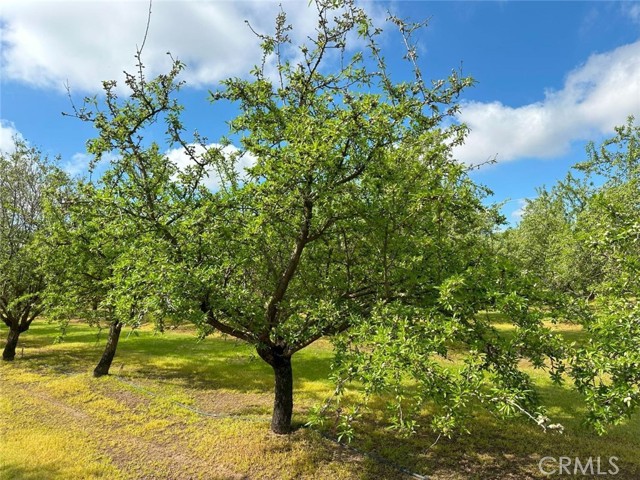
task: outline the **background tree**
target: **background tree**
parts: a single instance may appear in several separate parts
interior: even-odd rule
[[[558,183],[551,191],[541,190],[539,196],[528,203],[522,220],[518,227],[507,232],[504,241],[510,256],[523,271],[546,288],[563,294],[564,318],[582,324],[586,336],[584,341],[567,353],[571,363],[570,373],[579,391],[585,395],[589,411],[589,422],[602,434],[607,424],[620,422],[638,407],[640,392],[640,323],[639,297],[640,237],[640,130],[631,116],[625,126],[617,127],[615,136],[606,140],[598,148],[592,143],[587,146],[587,160],[574,167],[583,180],[569,173],[566,181]]]
[[[7,340],[3,353],[3,360],[14,360],[19,334],[27,331],[35,318],[42,313],[42,291],[45,285],[43,277],[38,270],[39,260],[34,254],[32,242],[36,232],[42,225],[42,200],[46,190],[61,181],[62,175],[46,157],[22,140],[14,139],[15,149],[12,153],[0,152],[0,318],[9,329]]]
[[[589,160],[576,166],[590,176],[605,180],[591,198],[579,219],[584,243],[590,247],[593,256],[601,266],[602,276],[597,286],[593,309],[584,317],[583,324],[589,336],[586,344],[577,350],[573,363],[573,375],[579,390],[585,394],[588,401],[590,420],[601,433],[607,424],[620,422],[640,405],[640,128],[630,116],[626,125],[616,128],[616,135],[605,141],[598,149],[591,143],[587,150]]]
[[[209,168],[225,169],[224,158],[218,148],[205,149],[205,155],[196,154],[196,145],[182,139],[183,128],[180,122],[181,106],[172,98],[181,85],[176,79],[184,65],[173,59],[170,71],[149,81],[144,76],[140,49],[136,54],[139,69],[136,74],[126,74],[126,83],[131,93],[124,101],[116,95],[116,81],[104,82],[104,110],[96,98],[87,98],[81,108],[74,108],[72,116],[93,124],[99,135],[87,142],[87,151],[94,156],[91,168],[100,162],[105,154],[110,154],[109,163],[97,181],[80,181],[68,194],[66,202],[49,205],[50,228],[42,237],[49,276],[59,279],[50,285],[48,296],[53,313],[63,321],[75,315],[98,325],[109,324],[109,334],[104,353],[94,372],[95,377],[107,374],[116,350],[122,326],[138,327],[142,322],[151,322],[162,332],[166,321],[176,322],[190,319],[200,326],[202,296],[194,285],[190,267],[200,263],[207,254],[199,235],[202,224],[209,221],[202,199],[211,194],[203,185]],[[169,139],[168,147],[179,146],[193,163],[181,170],[163,154],[158,143],[148,139],[157,134],[157,126],[163,124]],[[204,140],[196,134],[195,139],[204,150]]]
[[[543,187],[538,190],[538,196],[528,200],[524,208],[524,214],[517,228],[507,230],[502,237],[505,250],[527,273],[537,278],[541,284],[552,290],[590,298],[595,294],[595,287],[601,279],[602,275],[599,263],[594,259],[592,251],[581,238],[583,234],[578,223],[578,219],[593,193],[593,184],[588,179],[577,177],[569,173],[565,180],[559,182],[549,190]]]
[[[139,237],[131,234],[134,229],[121,223],[118,229],[106,219],[115,217],[105,190],[81,181],[73,185],[65,185],[58,189],[57,195],[48,198],[45,207],[45,226],[38,237],[38,252],[42,260],[41,271],[46,275],[47,285],[44,295],[48,318],[60,322],[64,330],[71,318],[80,318],[99,328],[106,324],[109,330],[104,352],[94,371],[94,376],[101,376],[108,373],[115,354],[120,333],[124,324],[134,328],[140,325],[147,312],[140,298],[141,282],[136,282],[134,275],[139,274],[146,259]]]

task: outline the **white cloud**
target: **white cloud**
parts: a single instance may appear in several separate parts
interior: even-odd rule
[[[70,160],[63,162],[61,166],[64,171],[72,177],[81,175],[87,172],[88,168],[90,162],[92,157],[84,153],[75,153]]]
[[[94,157],[86,153],[79,152],[74,154],[70,160],[61,163],[61,168],[71,176],[83,176],[88,173],[89,166]],[[179,169],[183,170],[192,164],[192,160],[182,147],[170,149],[165,152],[166,157],[175,164]],[[245,154],[241,157],[237,158],[235,163],[236,169],[241,179],[245,177],[246,173],[245,169],[255,164],[255,157],[249,154]],[[213,167],[209,171],[204,183],[206,187],[212,190],[218,189],[220,184],[220,177]],[[121,158],[118,154],[107,152],[95,166],[95,171],[99,174],[110,162]],[[218,148],[222,145],[214,143],[204,146],[197,144],[189,144],[189,146],[194,148],[194,153],[196,158],[200,157],[208,150],[212,148]],[[223,147],[223,151],[228,159],[231,155],[239,153],[239,149],[233,145]]]
[[[13,123],[3,119],[0,119],[0,152],[5,152],[10,153],[15,150],[15,144],[14,139],[23,140],[23,137],[19,131],[15,127]]]
[[[183,170],[192,164],[192,160],[183,148],[176,148],[167,151],[165,154],[169,159],[177,165],[179,169]],[[246,153],[236,160],[235,167],[240,179],[244,178],[246,174],[246,168],[250,167],[255,164],[255,157]],[[213,191],[218,190],[221,180],[220,175],[211,167],[204,183],[207,188]],[[194,148],[194,153],[196,157],[201,157],[208,149],[215,148],[222,146],[218,144],[210,144],[205,147],[201,145],[191,144],[189,146]],[[236,147],[231,145],[223,147],[222,151],[228,157],[235,154],[237,155],[240,150]]]
[[[623,12],[635,23],[640,23],[640,3],[636,2],[632,2],[628,1],[629,2],[623,2],[622,7],[623,5]]]
[[[135,71],[135,47],[141,45],[147,20],[148,0],[113,1],[3,0],[0,27],[2,42],[1,67],[5,78],[22,82],[38,87],[63,90],[67,80],[73,91],[98,92],[104,79],[122,79],[122,70]],[[214,86],[220,79],[245,73],[260,60],[259,40],[244,23],[247,19],[257,32],[272,33],[279,4],[275,1],[223,1],[207,2],[179,0],[154,0],[150,28],[143,54],[147,75],[152,76],[167,70],[170,61],[165,53],[169,51],[188,65],[182,78],[192,86]],[[307,1],[283,2],[283,7],[294,27],[292,38],[297,41],[314,31],[317,14],[314,7],[309,7]],[[378,7],[368,6],[370,10],[378,12]]]
[[[561,155],[569,150],[572,142],[591,139],[595,135],[612,132],[614,126],[625,123],[628,115],[640,116],[640,40],[608,52],[592,55],[587,62],[569,73],[561,90],[546,92],[543,101],[519,107],[511,107],[498,102],[485,103],[471,102],[463,104],[458,119],[470,126],[471,132],[464,145],[455,150],[456,157],[468,164],[478,164],[497,154],[499,162],[529,157],[549,158]]]
[[[89,171],[90,165],[94,159],[94,157],[86,153],[79,152],[72,155],[71,160],[63,161],[61,164],[61,168],[68,174],[73,177],[86,175]],[[103,168],[110,162],[119,158],[119,155],[108,151],[107,153],[103,154],[99,162],[94,164],[94,171],[99,171]]]
[[[527,203],[527,199],[525,198],[521,198],[516,200],[518,207],[514,210],[511,212],[510,216],[517,221],[521,220],[525,212],[525,210]]]

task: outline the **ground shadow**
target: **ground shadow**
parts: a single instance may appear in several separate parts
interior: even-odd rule
[[[61,478],[61,471],[54,465],[50,465],[27,468],[23,465],[17,465],[10,463],[6,463],[6,459],[1,466],[0,464],[0,479],[31,480],[39,480]]]

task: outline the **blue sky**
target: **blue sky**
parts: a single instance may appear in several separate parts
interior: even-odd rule
[[[473,129],[465,145],[455,152],[461,161],[472,165],[497,154],[498,163],[475,171],[472,177],[495,191],[494,201],[511,200],[503,207],[509,221],[516,221],[524,198],[534,197],[536,187],[552,184],[564,176],[572,164],[583,159],[585,142],[605,138],[632,113],[640,120],[640,2],[460,2],[362,2],[363,7],[380,23],[388,10],[403,18],[429,21],[429,27],[419,35],[420,64],[426,77],[438,80],[457,67],[475,78],[478,84],[464,93],[460,118]],[[94,134],[89,126],[60,114],[71,110],[64,84],[68,84],[75,99],[100,92],[102,79],[121,78],[120,71],[133,69],[135,46],[142,41],[148,5],[146,1],[55,1],[3,0],[0,6],[2,48],[0,70],[0,149],[10,149],[10,137],[17,133],[50,155],[61,154],[63,165],[74,174],[86,170],[85,141]],[[224,132],[224,121],[232,118],[233,109],[214,107],[207,100],[207,91],[228,75],[243,75],[259,58],[256,39],[243,22],[247,18],[256,29],[269,32],[278,3],[267,1],[233,1],[155,0],[150,32],[144,52],[149,74],[162,72],[168,65],[165,52],[169,50],[188,64],[183,78],[188,82],[180,97],[186,107],[186,125],[207,134],[213,142]],[[305,0],[281,2],[295,28],[293,37],[300,39],[313,27],[314,17]],[[395,36],[386,35],[382,46],[398,79],[406,72],[406,65],[390,60],[403,52]]]

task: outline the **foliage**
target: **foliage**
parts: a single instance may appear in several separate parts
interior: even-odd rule
[[[602,275],[600,263],[593,257],[593,253],[582,237],[583,233],[576,223],[593,192],[593,182],[573,175],[569,173],[564,181],[559,182],[549,190],[543,187],[538,190],[538,196],[527,200],[522,219],[517,228],[508,230],[503,235],[504,250],[526,273],[539,279],[540,285],[553,290],[585,298],[593,297],[595,288]]]
[[[222,213],[235,232],[222,256],[230,268],[224,280],[211,283],[209,322],[218,329],[256,345],[259,355],[276,369],[276,399],[278,391],[278,363],[323,336],[336,336],[338,392],[347,381],[362,381],[370,393],[392,392],[397,428],[413,431],[416,426],[412,416],[402,413],[407,394],[402,383],[408,378],[417,383],[416,408],[433,398],[440,400],[444,411],[432,426],[448,434],[460,425],[464,413],[481,402],[507,413],[536,404],[529,379],[518,368],[519,359],[530,358],[541,368],[550,357],[554,378],[559,378],[563,352],[555,338],[542,325],[542,315],[534,309],[538,299],[529,298],[528,285],[516,274],[508,273],[491,246],[491,234],[500,219],[495,211],[481,203],[486,191],[470,182],[464,167],[451,158],[451,147],[462,141],[465,126],[442,127],[442,120],[457,111],[456,96],[473,80],[455,75],[426,88],[409,35],[416,28],[392,17],[410,48],[407,57],[414,68],[415,81],[396,84],[390,80],[376,40],[378,34],[364,14],[352,5],[332,23],[329,16],[331,2],[318,2],[319,32],[311,47],[300,46],[301,62],[292,64],[281,56],[289,45],[282,17],[274,37],[263,36],[265,56],[275,54],[278,77],[274,80],[266,74],[264,65],[253,70],[253,80],[231,79],[212,98],[236,101],[242,113],[231,122],[231,134],[240,136],[242,148],[257,159],[244,181],[224,192],[230,207]],[[477,313],[493,306],[510,314],[519,331],[513,342],[503,342]],[[355,28],[368,45],[368,58],[358,52],[336,72],[325,73],[324,60],[331,50],[346,56],[347,35]],[[438,366],[436,357],[445,357],[455,342],[467,352],[467,365],[458,373]],[[342,433],[349,438],[357,409],[342,409]]]
[[[576,167],[590,174],[602,176],[606,180],[589,200],[587,207],[579,220],[580,227],[584,232],[584,238],[601,266],[603,276],[597,287],[597,294],[593,313],[586,318],[585,326],[590,335],[588,344],[576,353],[573,372],[578,388],[587,395],[590,408],[590,420],[601,433],[609,423],[618,423],[635,411],[640,403],[640,128],[631,116],[626,125],[617,128],[615,136],[603,143],[598,151],[592,144],[588,147],[589,160]]]
[[[12,361],[19,334],[27,330],[33,321],[42,311],[42,291],[44,287],[44,279],[37,269],[39,261],[32,248],[33,237],[42,224],[42,199],[47,189],[52,188],[61,180],[62,174],[38,149],[29,146],[25,141],[14,139],[15,149],[11,152],[0,152],[0,318],[9,329],[9,336],[3,358]]]
[[[364,385],[367,400],[383,397],[392,413],[393,427],[406,434],[414,433],[420,426],[416,420],[424,408],[435,409],[429,427],[448,436],[465,427],[469,417],[479,408],[486,408],[502,418],[525,414],[545,428],[555,428],[543,414],[544,409],[528,374],[522,371],[521,362],[526,359],[536,368],[547,370],[554,382],[560,382],[564,367],[565,349],[562,342],[544,322],[556,299],[540,291],[505,258],[500,256],[482,232],[467,229],[457,234],[465,237],[466,243],[456,242],[449,253],[442,247],[439,264],[446,273],[442,280],[431,279],[430,284],[437,293],[432,299],[423,294],[417,303],[403,299],[378,304],[367,322],[363,322],[336,341],[337,354],[334,369],[338,387],[335,401],[339,410],[343,407],[349,381]],[[514,333],[506,338],[492,324],[496,314],[507,319]],[[461,266],[455,263],[466,260]]]
[[[540,196],[528,204],[521,224],[514,230],[508,232],[504,242],[517,263],[547,288],[564,292],[565,317],[580,323],[588,334],[588,341],[572,347],[570,372],[578,389],[586,396],[589,406],[589,422],[602,434],[607,424],[620,422],[634,411],[640,400],[640,321],[640,282],[640,172],[639,153],[640,129],[630,117],[626,125],[617,128],[615,136],[603,142],[599,149],[592,143],[587,148],[588,160],[574,166],[582,178],[580,182],[571,174],[550,191],[540,190]]]
[[[132,90],[131,97],[122,103],[115,92],[116,82],[104,82],[106,110],[100,109],[97,98],[87,98],[81,109],[74,108],[74,116],[95,126],[100,134],[87,143],[87,149],[94,157],[92,167],[99,164],[104,154],[113,154],[106,169],[97,181],[80,180],[58,192],[63,200],[48,202],[48,230],[40,237],[43,255],[47,260],[45,270],[52,279],[48,294],[51,315],[65,322],[76,315],[100,326],[100,321],[115,322],[135,328],[146,320],[152,320],[160,331],[166,321],[180,321],[188,318],[193,305],[182,306],[180,302],[189,296],[171,289],[188,291],[189,277],[187,271],[175,268],[174,256],[182,261],[181,267],[194,260],[191,239],[198,227],[186,213],[204,217],[197,207],[203,189],[201,185],[203,167],[197,164],[182,172],[162,154],[158,143],[145,144],[144,131],[163,118],[174,141],[183,143],[179,135],[181,128],[178,118],[181,107],[170,97],[180,86],[175,80],[183,65],[175,60],[171,72],[148,82],[143,77],[127,76],[127,83]],[[185,145],[185,150],[194,156],[193,147]]]

